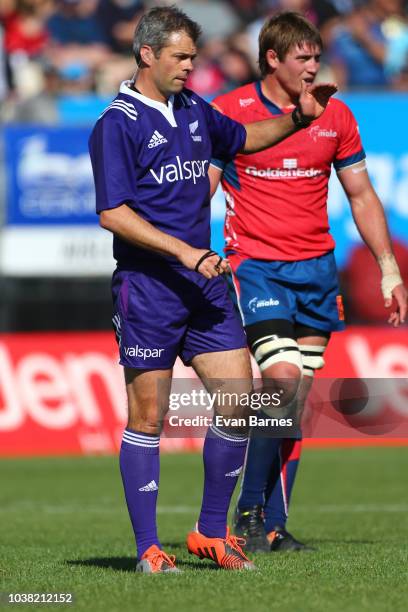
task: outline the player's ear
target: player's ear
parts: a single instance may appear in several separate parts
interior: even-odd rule
[[[268,49],[266,52],[266,60],[267,62],[269,67],[273,70],[274,70],[278,67],[279,61],[278,55],[274,49]]]
[[[140,54],[143,65],[144,64],[147,66],[151,66],[152,62],[154,58],[154,54],[152,48],[148,45],[143,45],[140,49]]]

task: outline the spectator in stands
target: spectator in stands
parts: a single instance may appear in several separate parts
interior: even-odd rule
[[[384,29],[386,35],[387,43],[385,62],[385,69],[386,73],[390,79],[394,89],[404,90],[408,90],[408,21],[407,16],[396,15],[387,20]]]
[[[90,68],[96,68],[109,59],[111,53],[105,31],[97,17],[98,0],[58,0],[56,11],[48,21],[48,26],[52,42],[50,49],[50,58],[58,68],[72,64],[77,65],[82,64]]]
[[[387,35],[387,24],[389,20],[403,16],[403,7],[402,0],[369,0],[368,2],[356,9],[337,26],[334,33],[330,53],[331,64],[335,74],[335,79],[341,88],[350,87],[384,87],[390,85],[392,79],[390,72],[386,70],[387,53],[389,42]]]
[[[41,55],[44,51],[48,42],[49,37],[46,25],[46,21],[52,10],[52,4],[51,0],[16,0],[12,2],[6,0],[4,7],[2,7],[0,14],[5,30],[4,48],[9,56],[15,53],[21,53],[27,56],[32,57]]]
[[[201,55],[195,62],[194,71],[189,75],[186,86],[194,91],[203,98],[210,101],[217,95],[225,91],[226,85],[226,80],[217,62],[213,60],[205,54],[204,50],[201,50]]]
[[[43,67],[43,88],[36,94],[26,98],[18,99],[10,106],[8,120],[17,123],[25,123],[51,125],[57,125],[59,118],[56,104],[56,100],[59,93],[61,82],[57,70],[52,66],[47,63]]]
[[[256,80],[258,74],[254,69],[247,53],[245,53],[241,50],[229,45],[224,52],[220,55],[219,62],[219,66],[226,81],[226,84],[224,90],[227,91]]]
[[[4,28],[4,59],[6,66],[8,82],[8,87],[18,95],[22,97],[37,93],[42,87],[42,72],[38,65],[46,52],[49,36],[46,25],[47,19],[53,9],[52,0],[2,0],[0,7],[0,20]]]
[[[241,23],[236,13],[229,3],[222,0],[180,0],[174,3],[190,17],[191,19],[201,24],[202,30],[201,40],[205,41],[209,38],[224,38],[235,32],[241,25]],[[166,4],[165,0],[155,3],[158,4]]]
[[[238,15],[245,24],[256,18],[260,17],[265,14],[266,10],[264,5],[269,3],[258,0],[230,0],[230,3]]]
[[[252,65],[251,59],[247,52],[241,50],[238,43],[238,47],[235,46],[235,35],[229,38],[228,42],[217,38],[213,39],[208,39],[200,50],[199,56],[195,59],[194,70],[188,77],[187,86],[193,90],[206,100],[211,101],[216,96],[226,92],[233,88],[252,81],[256,78],[257,74]]]
[[[6,59],[5,51],[3,42],[4,38],[4,31],[2,26],[0,22],[0,110],[4,100],[6,99],[8,92],[9,87],[8,86],[7,72]]]
[[[112,51],[116,53],[129,55],[129,50],[132,46],[134,32],[138,21],[143,12],[144,6],[142,0],[100,0],[97,12],[97,18],[104,32],[105,37]]]

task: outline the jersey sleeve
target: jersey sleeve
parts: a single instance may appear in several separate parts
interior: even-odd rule
[[[347,167],[359,162],[366,157],[362,144],[357,123],[352,113],[348,107],[342,104],[339,114],[339,119],[340,123],[339,130],[339,144],[333,164],[336,171],[340,171]]]
[[[231,159],[231,156],[222,157],[220,156],[216,157],[214,154],[210,162],[210,164],[223,171],[224,171],[228,164]],[[211,107],[220,113],[224,116],[229,114],[226,109],[224,103],[223,97],[219,97],[214,99],[211,103]]]
[[[246,129],[242,124],[228,117],[217,110],[207,103],[204,103],[204,111],[206,115],[207,123],[212,144],[212,159],[211,163],[213,163],[213,159],[219,159],[227,161],[233,158],[244,146],[246,139]]]
[[[89,149],[94,178],[96,195],[96,209],[97,213],[107,209],[112,209],[124,204],[136,205],[137,199],[137,191],[135,171],[135,155],[134,144],[128,132],[126,124],[123,120],[108,115],[98,121],[90,137],[89,144]]]

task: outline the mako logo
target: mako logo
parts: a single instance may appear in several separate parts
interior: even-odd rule
[[[184,180],[192,180],[195,185],[197,180],[206,177],[209,161],[207,160],[189,160],[182,162],[178,154],[175,159],[175,163],[170,163],[162,166],[156,171],[150,168],[150,172],[157,183],[161,185],[163,182],[167,182],[171,183]]]
[[[251,299],[248,303],[248,307],[251,312],[255,313],[257,309],[261,308],[277,306],[280,304],[279,300],[275,300],[272,298],[259,300],[258,297],[256,297]]]
[[[245,167],[245,173],[255,177],[271,180],[305,178],[312,178],[324,174],[323,170],[321,170],[314,168],[297,168],[297,159],[285,159],[284,162],[284,168],[258,168],[254,166]]]
[[[159,358],[165,349],[155,348],[152,349],[150,348],[139,347],[139,345],[128,347],[123,347],[123,350],[126,356],[131,357],[138,357],[144,360],[151,358]]]
[[[254,103],[256,99],[252,98],[247,98],[245,99],[239,99],[239,103],[240,107],[244,108]]]
[[[318,138],[333,138],[337,137],[337,132],[332,130],[333,129],[323,129],[319,125],[315,126],[312,126],[308,131],[309,135],[315,143],[316,141],[317,143]]]

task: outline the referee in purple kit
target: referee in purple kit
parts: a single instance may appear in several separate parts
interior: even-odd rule
[[[136,540],[138,560],[136,570],[147,573],[178,572],[174,557],[163,552],[157,533],[156,508],[159,480],[159,438],[163,414],[159,414],[159,389],[170,391],[172,369],[177,356],[193,368],[210,392],[216,391],[212,378],[225,393],[234,392],[239,379],[240,392],[251,392],[251,370],[244,332],[231,303],[222,276],[228,269],[228,262],[210,249],[210,189],[207,174],[210,158],[232,159],[238,152],[251,153],[271,146],[308,124],[323,112],[329,98],[337,89],[332,85],[303,86],[299,104],[292,114],[243,126],[221,114],[183,85],[193,67],[200,27],[175,7],[156,7],[144,15],[135,32],[133,48],[138,68],[134,79],[121,85],[119,94],[98,119],[90,138],[90,152],[95,182],[97,207],[101,226],[113,233],[113,249],[117,265],[112,282],[114,313],[113,320],[120,349],[120,362],[124,367],[128,401],[128,418],[120,453],[120,466],[127,504]],[[210,426],[204,444],[204,490],[201,510],[196,528],[187,538],[187,549],[201,558],[208,557],[224,569],[252,569],[253,565],[242,551],[239,539],[231,535],[227,527],[228,508],[244,459],[247,443],[247,431]],[[218,415],[242,416],[242,408],[216,406]]]

